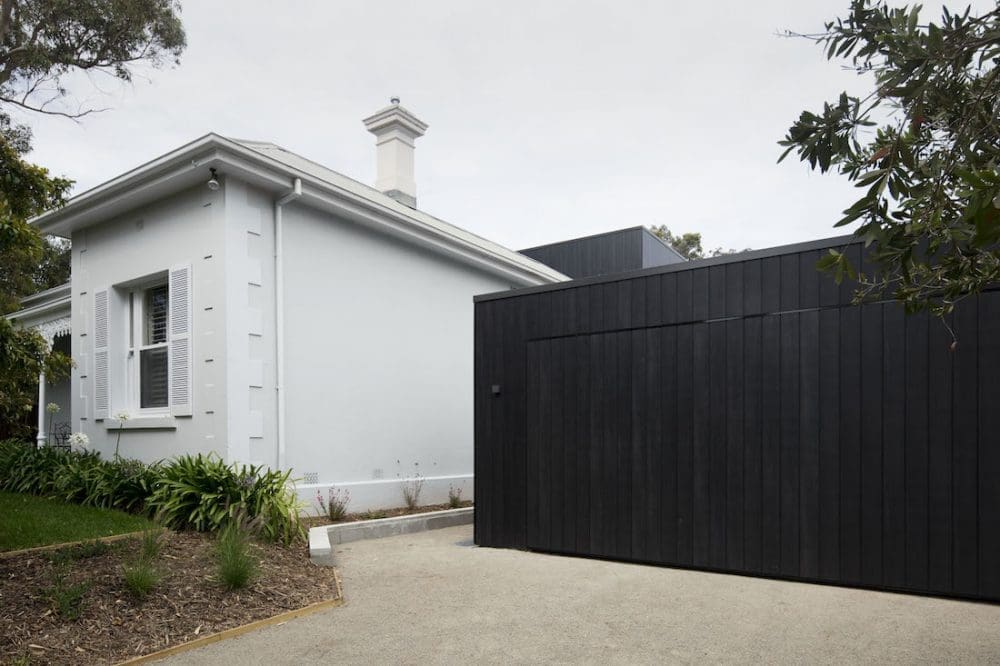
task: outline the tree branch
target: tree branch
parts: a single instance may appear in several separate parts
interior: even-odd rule
[[[108,108],[87,109],[75,113],[51,110],[45,108],[53,99],[47,101],[40,106],[35,106],[15,98],[4,96],[0,96],[0,104],[7,103],[20,107],[26,110],[43,114],[48,115],[64,117],[73,120],[77,120],[93,113],[99,113],[111,110]]]

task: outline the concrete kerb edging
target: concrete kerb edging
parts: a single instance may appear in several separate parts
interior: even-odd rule
[[[333,550],[335,546],[359,540],[381,538],[469,524],[474,521],[474,506],[426,513],[315,527],[309,530],[309,544],[311,561],[322,566],[333,566]]]

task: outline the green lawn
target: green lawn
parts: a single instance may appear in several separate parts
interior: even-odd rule
[[[65,503],[57,500],[16,493],[0,492],[0,552],[96,538],[137,531],[152,527],[153,523],[142,517],[116,511]]]

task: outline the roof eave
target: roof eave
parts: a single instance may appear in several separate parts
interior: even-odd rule
[[[569,277],[527,257],[518,262],[432,228],[405,212],[353,193],[267,155],[215,134],[208,134],[171,152],[73,198],[63,207],[37,217],[31,221],[42,232],[67,237],[74,231],[195,185],[208,177],[208,169],[214,167],[224,174],[236,177],[273,192],[289,191],[298,177],[303,183],[303,200],[349,215],[353,218],[431,248],[445,251],[467,262],[516,281],[522,286],[559,282]]]

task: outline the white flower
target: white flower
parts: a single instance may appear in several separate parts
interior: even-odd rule
[[[50,414],[54,414],[59,412],[61,408],[57,403],[51,402],[46,405],[46,411]]]
[[[115,415],[115,417],[118,421],[125,422],[129,420],[130,416],[128,412],[123,411]]]
[[[70,435],[68,439],[69,443],[73,450],[82,452],[86,450],[90,443],[89,438],[84,432],[75,432]]]

